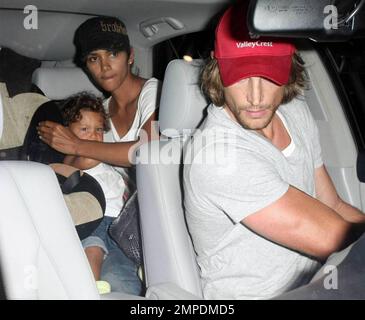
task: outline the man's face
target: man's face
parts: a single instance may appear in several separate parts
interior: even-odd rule
[[[254,130],[261,130],[266,128],[270,124],[275,113],[283,98],[284,90],[284,86],[280,86],[266,79],[258,77],[253,77],[244,79],[230,86],[224,88],[225,104],[228,109],[228,112],[232,114],[239,124],[241,124],[244,128]]]

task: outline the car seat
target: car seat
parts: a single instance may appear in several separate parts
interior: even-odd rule
[[[64,200],[55,175],[50,167],[39,163],[20,161],[0,161],[0,202],[2,206],[0,213],[0,262],[6,293],[8,299],[101,299],[141,299],[141,297],[120,293],[113,293],[99,296],[92,273]]]
[[[0,94],[0,141],[2,137],[3,127],[3,107],[2,98]]]
[[[95,281],[71,217],[64,200],[56,177],[53,171],[49,166],[28,161],[0,161],[0,202],[2,206],[0,212],[0,268],[6,293],[8,299],[121,299],[125,300],[134,299],[143,299],[143,297],[114,292],[100,296],[96,288]],[[0,142],[6,127],[4,123],[3,96],[0,94]]]
[[[19,159],[20,149],[23,143],[26,132],[32,117],[37,108],[42,104],[48,101],[49,99],[38,93],[22,93],[18,94],[13,97],[10,97],[5,83],[0,82],[0,94],[2,101],[1,115],[2,121],[2,134],[0,137],[0,160]]]
[[[141,219],[141,226],[146,284],[148,289],[146,296],[150,298],[161,299],[197,299],[202,297],[199,272],[195,259],[195,255],[184,217],[182,178],[182,164],[183,148],[189,138],[192,129],[196,128],[204,117],[204,111],[207,104],[198,85],[199,70],[201,62],[188,63],[181,60],[174,60],[167,66],[160,103],[160,128],[163,135],[160,141],[153,141],[143,145],[137,155],[137,182]],[[274,299],[347,299],[345,297],[364,298],[364,291],[361,286],[363,278],[363,254],[361,254],[365,241],[364,235],[361,240],[345,249],[338,254],[330,257],[326,263],[315,275],[309,284],[278,296]],[[329,276],[328,267],[337,267],[341,277],[339,290],[325,290],[323,284]],[[306,94],[307,103],[312,107],[315,101],[307,97],[312,91]],[[318,113],[312,111],[317,119]],[[190,160],[185,158],[185,162]]]
[[[197,60],[191,63],[180,60],[172,60],[166,70],[161,94],[159,118],[162,136],[160,141],[152,141],[142,146],[137,153],[136,161],[137,185],[139,199],[142,241],[144,257],[145,278],[147,287],[147,297],[158,299],[200,299],[202,295],[199,272],[195,254],[185,221],[182,192],[182,165],[183,147],[194,129],[198,127],[204,116],[204,111],[208,104],[201,92],[198,83],[200,68],[203,61]]]
[[[35,70],[32,76],[32,81],[50,100],[59,100],[64,99],[71,95],[75,94],[82,91],[88,91],[98,96],[102,96],[101,91],[95,87],[86,74],[81,68],[71,66],[69,67],[41,67]]]
[[[26,133],[33,115],[39,106],[50,100],[61,100],[81,91],[89,91],[98,96],[103,96],[102,92],[96,88],[82,69],[71,66],[66,67],[41,67],[35,70],[32,76],[32,82],[45,94],[31,93],[21,93],[14,96],[10,97],[5,83],[0,83],[0,92],[3,102],[2,114],[3,122],[3,133],[0,139],[0,160],[17,160],[21,158],[21,147],[23,144]]]
[[[19,161],[1,161],[0,166],[0,193],[2,208],[0,215],[0,241],[2,269],[8,299],[99,299],[92,274],[74,227],[61,193],[55,175],[50,167],[36,163]]]

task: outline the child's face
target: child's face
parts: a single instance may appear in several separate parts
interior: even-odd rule
[[[83,109],[79,111],[81,115],[81,120],[69,124],[69,129],[79,138],[85,140],[99,141],[103,141],[104,125],[103,116],[99,113]]]

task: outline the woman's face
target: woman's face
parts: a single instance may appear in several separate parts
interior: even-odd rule
[[[121,86],[128,76],[130,72],[130,67],[129,67],[132,62],[133,55],[131,54],[129,58],[125,51],[118,51],[120,52],[104,50],[101,49],[93,51],[87,56],[86,60],[86,64],[87,68],[95,81],[106,91],[111,93],[117,89]]]

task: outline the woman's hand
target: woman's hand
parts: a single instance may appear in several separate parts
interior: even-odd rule
[[[130,159],[134,159],[134,154],[135,150],[141,143],[142,139],[138,142],[134,141],[128,142],[108,143],[88,140],[82,140],[75,135],[67,128],[57,123],[50,121],[43,121],[45,122],[40,122],[37,128],[38,134],[42,140],[50,146],[58,151],[68,155],[94,159],[101,162],[105,162],[112,165],[124,167],[130,167],[132,164]],[[73,164],[77,167],[77,162]],[[129,154],[131,158],[127,158]]]
[[[68,128],[61,125],[57,123],[50,121],[43,121],[45,122],[40,122],[37,128],[40,139],[56,150],[62,153],[69,155],[77,155],[77,148],[81,141],[78,137],[71,132]]]

